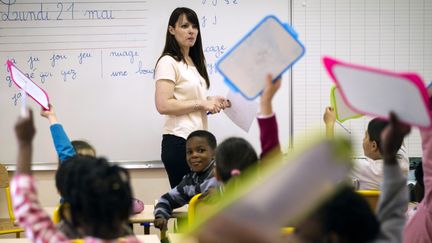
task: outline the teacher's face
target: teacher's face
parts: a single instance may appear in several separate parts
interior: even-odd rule
[[[185,15],[184,14],[179,17],[174,27],[173,26],[169,26],[169,31],[175,38],[181,49],[188,49],[194,45],[198,34],[198,26],[195,25],[188,21]]]
[[[188,164],[190,168],[193,172],[201,172],[210,164],[213,159],[214,155],[214,150],[210,147],[206,138],[196,136],[188,139],[186,143],[186,159]]]

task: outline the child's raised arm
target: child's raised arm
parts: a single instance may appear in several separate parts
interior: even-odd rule
[[[15,133],[17,138],[18,144],[18,151],[17,172],[18,174],[22,173],[27,174],[31,174],[31,165],[32,147],[32,143],[34,136],[36,132],[34,125],[33,118],[33,114],[32,109],[28,111],[29,116],[25,117],[19,117],[19,118],[15,125]]]
[[[422,155],[424,191],[424,196],[422,200],[417,208],[416,212],[410,220],[406,223],[404,230],[403,238],[404,242],[410,243],[419,242],[432,242],[432,235],[431,231],[432,223],[432,209],[431,211],[432,205],[432,130],[428,129],[420,129],[421,140],[422,144]],[[432,89],[430,86],[428,89],[429,95],[430,107],[432,107]]]
[[[266,85],[261,96],[260,102],[260,106],[261,112],[260,110],[260,115],[265,116],[269,116],[273,115],[272,102],[274,96],[279,89],[281,85],[281,79],[280,77],[273,82],[272,80],[272,76],[268,74],[266,81]]]
[[[260,157],[262,158],[267,155],[273,154],[277,156],[281,154],[281,152],[278,134],[278,127],[275,114],[274,115],[272,104],[273,99],[276,93],[279,89],[281,85],[281,78],[276,79],[273,83],[273,77],[270,75],[268,75],[266,81],[266,85],[261,96],[260,103],[260,113],[258,117],[258,122],[260,130],[260,139],[262,152]],[[266,164],[265,160],[261,160]]]
[[[54,145],[57,152],[59,158],[61,162],[67,159],[76,155],[76,152],[73,147],[69,138],[68,137],[61,124],[58,123],[57,117],[53,106],[49,103],[49,110],[41,110],[41,115],[49,120],[50,124],[50,129]]]
[[[391,113],[390,116],[390,122],[381,133],[381,143],[384,161],[384,180],[381,189],[381,193],[378,204],[377,216],[380,222],[380,232],[375,242],[402,242],[402,233],[405,222],[405,212],[409,201],[406,183],[406,179],[403,175],[396,157],[396,155],[402,143],[404,138],[410,131],[410,127],[400,123],[395,114]]]
[[[334,136],[334,125],[336,120],[336,116],[335,111],[333,107],[326,107],[325,110],[323,117],[324,122],[326,126],[326,137],[329,138],[333,138]]]

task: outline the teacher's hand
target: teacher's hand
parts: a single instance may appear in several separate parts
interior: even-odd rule
[[[217,102],[218,105],[220,109],[223,109],[231,107],[231,105],[230,101],[225,98],[226,97],[218,96],[209,96],[208,95],[207,100],[211,100]]]
[[[220,107],[222,107],[220,103],[214,99],[207,99],[202,101],[202,106],[205,111],[208,112],[212,113],[212,114],[220,112],[222,108]]]

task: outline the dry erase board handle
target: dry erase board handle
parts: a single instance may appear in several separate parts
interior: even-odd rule
[[[224,78],[224,81],[227,86],[232,90],[237,93],[241,91],[229,80],[230,79]]]
[[[282,23],[282,27],[283,25],[284,27],[293,37],[293,38],[298,39],[298,35],[296,31],[287,23]]]

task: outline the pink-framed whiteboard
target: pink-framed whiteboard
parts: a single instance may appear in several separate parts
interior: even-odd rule
[[[327,71],[340,90],[341,95],[346,104],[354,111],[358,113],[387,119],[391,111],[395,112],[401,121],[410,125],[423,128],[432,128],[432,121],[428,93],[424,83],[419,75],[412,73],[400,73],[377,69],[370,67],[352,64],[340,61],[330,57],[324,57],[323,62]]]
[[[40,87],[29,78],[13,64],[13,62],[9,60],[8,59],[6,63],[12,80],[18,88],[19,88],[25,92],[37,103],[45,110],[49,110],[49,98],[47,93]]]

